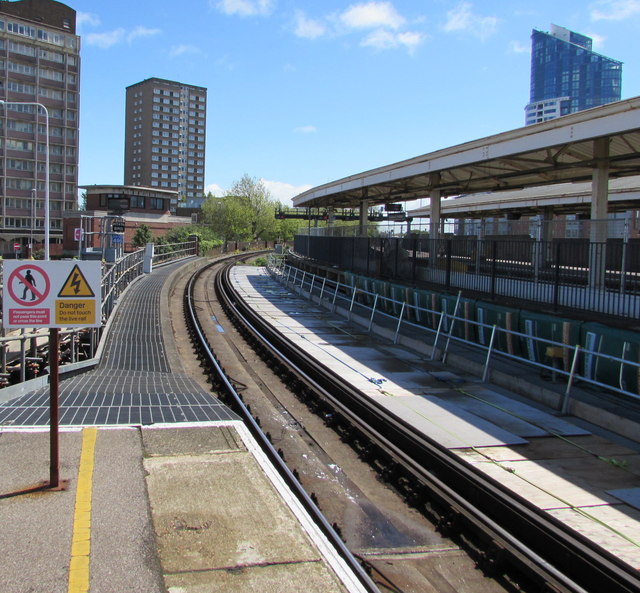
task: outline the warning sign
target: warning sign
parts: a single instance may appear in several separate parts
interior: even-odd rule
[[[5,260],[3,264],[4,279],[2,304],[3,314],[2,322],[5,328],[40,327],[70,328],[75,327],[99,327],[101,323],[101,263],[94,261],[32,261],[26,264],[24,260]]]
[[[67,327],[76,325],[87,326],[95,325],[96,317],[95,301],[90,299],[70,300],[56,300],[55,323],[63,327]]]
[[[74,298],[85,297],[96,297],[91,287],[84,276],[78,265],[75,265],[57,296],[60,297],[69,297]]]

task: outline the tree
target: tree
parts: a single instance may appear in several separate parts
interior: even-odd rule
[[[267,234],[272,234],[275,229],[275,203],[271,200],[271,196],[269,192],[262,181],[252,178],[245,174],[242,178],[233,185],[230,191],[231,195],[237,196],[248,210],[250,214],[249,225],[251,240],[267,239]]]
[[[144,224],[140,224],[140,225],[136,230],[132,239],[132,245],[135,247],[143,247],[148,243],[152,241],[152,234],[150,229],[148,225]]]
[[[219,237],[225,240],[252,241],[257,240],[267,240],[277,238],[278,230],[275,218],[275,204],[271,199],[270,194],[262,182],[245,174],[239,181],[235,182],[229,191],[227,196],[220,198],[209,196],[202,208],[205,221]]]

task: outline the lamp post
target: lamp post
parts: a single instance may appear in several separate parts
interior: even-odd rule
[[[51,327],[49,331],[50,396],[50,477],[48,486],[52,488],[59,488],[59,345],[59,329]],[[45,132],[46,136],[45,151],[45,182],[44,225],[44,258],[47,262],[50,258],[49,241],[50,222],[49,217],[49,208],[50,204],[49,195],[49,116],[47,108],[43,104],[36,102],[19,102],[0,100],[0,105],[5,106],[5,115],[7,105],[32,105],[42,109],[45,115]],[[38,118],[36,112],[35,147],[34,157],[37,157],[38,143]],[[35,168],[36,189],[38,177],[37,166]]]
[[[5,107],[9,105],[32,105],[42,109],[45,116],[45,131],[46,135],[45,152],[45,191],[44,214],[44,259],[49,261],[50,255],[49,244],[50,222],[49,218],[50,214],[49,209],[50,202],[49,189],[49,116],[47,108],[42,104],[38,102],[21,102],[0,100],[0,105]],[[37,154],[38,137],[37,122],[37,116],[36,119],[35,146],[35,154]],[[37,167],[35,176],[37,185]]]

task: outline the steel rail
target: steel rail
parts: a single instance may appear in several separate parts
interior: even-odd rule
[[[303,488],[298,480],[287,466],[282,457],[265,435],[238,393],[225,374],[209,344],[202,330],[194,303],[193,292],[195,284],[204,271],[221,262],[219,261],[202,268],[194,273],[187,284],[184,295],[185,316],[193,339],[214,374],[217,388],[223,392],[231,406],[242,418],[255,439],[288,486],[323,533],[333,547],[367,592],[372,593],[380,593],[378,588],[360,563],[351,553],[335,530],[328,522],[315,503]],[[220,283],[220,274],[217,274],[215,282],[218,296],[224,298],[225,289]],[[235,261],[255,256],[255,252],[250,255],[244,254],[227,257],[232,261],[227,266],[232,266]]]
[[[288,367],[298,383],[298,390],[317,393],[324,403],[326,414],[335,415],[334,422],[343,421],[354,427],[358,434],[376,445],[391,462],[394,469],[419,483],[417,496],[451,510],[441,515],[449,525],[461,522],[484,540],[492,543],[493,551],[484,559],[491,565],[508,554],[511,562],[546,590],[571,593],[614,591],[618,593],[638,593],[640,589],[640,575],[624,562],[524,499],[460,459],[455,455],[399,418],[391,414],[342,380],[337,374],[300,350],[250,308],[231,287],[228,266],[223,275],[225,286],[222,290],[229,292],[227,312],[237,318],[237,323],[256,340],[284,367]]]

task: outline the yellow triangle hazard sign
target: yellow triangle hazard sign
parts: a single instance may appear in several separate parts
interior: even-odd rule
[[[78,265],[75,265],[58,294],[58,297],[69,297],[82,298],[95,297],[94,292],[82,273]]]

